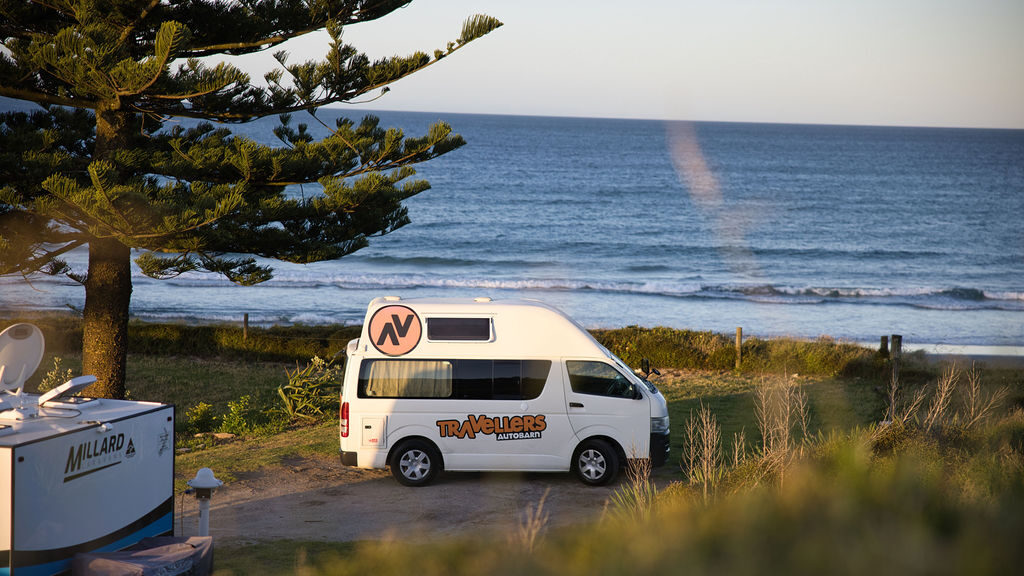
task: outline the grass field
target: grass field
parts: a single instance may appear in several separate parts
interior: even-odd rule
[[[729,362],[727,344],[699,333],[630,329],[598,336],[617,353],[658,357],[670,369],[654,381],[667,397],[672,421],[672,450],[669,465],[655,472],[662,490],[647,501],[640,484],[624,483],[612,508],[645,507],[643,514],[613,514],[599,524],[570,530],[539,530],[537,545],[527,554],[519,542],[480,542],[470,537],[447,540],[426,548],[395,542],[335,543],[280,541],[216,548],[217,574],[449,574],[594,573],[623,574],[706,573],[997,574],[1012,573],[1024,560],[1019,542],[1024,521],[1024,370],[985,370],[983,393],[1007,389],[998,409],[977,425],[965,426],[958,410],[965,397],[962,390],[952,394],[949,408],[929,425],[940,370],[912,357],[901,392],[903,406],[920,390],[926,392],[912,417],[880,427],[889,406],[884,362],[871,352],[832,342],[753,342],[742,371],[720,368]],[[210,466],[227,482],[248,471],[277,468],[293,456],[334,456],[338,451],[336,416],[304,424],[285,419],[276,390],[289,381],[286,372],[305,362],[293,357],[309,350],[334,347],[333,332],[300,336],[306,344],[290,344],[282,354],[245,348],[231,332],[209,332],[206,337],[226,343],[198,355],[153,353],[163,334],[187,338],[180,329],[148,328],[140,351],[130,353],[127,387],[133,399],[174,403],[177,407],[178,446],[190,450],[177,456],[176,490],[199,466]],[[805,403],[806,434],[789,419],[782,447],[764,435],[767,390],[796,390]],[[705,408],[718,432],[717,456],[709,477],[684,467],[687,442],[698,429],[688,426]],[[238,438],[225,442],[193,434],[200,405],[206,404],[205,428],[242,424]],[[62,365],[78,374],[81,359],[65,350]],[[737,459],[732,440],[742,434],[742,461]],[[161,351],[187,352],[196,348],[177,343]],[[46,358],[33,386],[53,364]],[[711,367],[692,368],[704,354]]]
[[[877,382],[855,378],[781,377],[807,393],[813,437],[796,440],[784,482],[760,469],[756,390],[773,377],[706,371],[669,372],[657,383],[668,398],[673,421],[673,459],[658,477],[675,482],[661,491],[645,522],[627,521],[624,514],[582,529],[543,531],[535,550],[526,555],[516,542],[482,542],[468,536],[425,547],[394,542],[327,544],[320,542],[280,541],[217,549],[217,574],[407,574],[413,565],[419,574],[517,574],[525,573],[580,574],[748,573],[773,573],[1002,574],[1023,560],[1018,541],[1024,529],[1024,413],[1011,409],[1024,398],[1024,381],[1017,371],[990,372],[989,381],[1013,387],[1002,410],[982,428],[963,431],[952,425],[928,435],[910,425],[894,438],[881,435],[876,425],[885,413],[886,402]],[[705,501],[679,465],[686,420],[703,405],[710,408],[720,425],[724,445],[736,431],[745,430],[747,463],[733,468],[724,464],[712,499]],[[312,453],[336,451],[336,428],[330,423],[289,430],[268,438],[249,439],[178,458],[182,468],[191,469],[201,462],[212,462],[228,474],[261,466],[274,466],[297,448]],[[723,462],[730,449],[723,446]]]

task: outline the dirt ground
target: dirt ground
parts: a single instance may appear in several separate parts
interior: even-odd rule
[[[398,538],[405,539],[428,539],[466,533],[506,533],[516,528],[528,508],[534,508],[549,489],[543,509],[548,515],[548,527],[598,520],[622,477],[608,487],[588,487],[570,473],[443,473],[430,486],[415,488],[402,486],[385,470],[363,470],[343,466],[338,458],[306,458],[289,461],[285,466],[248,473],[218,490],[211,499],[210,534],[218,543],[239,544],[278,539],[337,541]],[[179,535],[196,535],[198,526],[198,505],[192,496],[178,496],[175,532]],[[664,477],[665,468],[660,468],[655,477]]]

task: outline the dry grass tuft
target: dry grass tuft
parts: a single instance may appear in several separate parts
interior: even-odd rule
[[[625,477],[627,481],[613,493],[610,500],[617,517],[638,521],[645,521],[651,517],[658,496],[656,487],[650,478],[652,470],[651,460],[645,458],[630,458],[627,462]]]
[[[755,404],[755,417],[761,436],[762,441],[759,455],[761,467],[766,476],[778,478],[780,485],[784,482],[787,469],[795,458],[801,454],[806,443],[810,441],[809,430],[809,404],[806,394],[792,378],[787,377],[783,380],[762,380],[761,384],[755,388],[754,394]],[[801,443],[797,445],[794,433],[798,429],[801,434]]]
[[[714,494],[715,488],[723,473],[721,442],[721,429],[713,412],[702,403],[696,415],[691,414],[685,426],[685,435],[683,455],[683,469],[690,483],[701,485],[703,501],[707,503]]]
[[[517,526],[516,531],[511,533],[509,537],[511,544],[520,548],[528,553],[532,553],[548,523],[549,515],[544,509],[544,504],[550,492],[550,487],[548,487],[538,502],[536,506],[528,505],[524,511]]]

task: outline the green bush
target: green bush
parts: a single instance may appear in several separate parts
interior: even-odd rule
[[[288,383],[278,388],[278,393],[284,414],[291,420],[299,419],[308,420],[324,419],[336,415],[338,410],[343,366],[335,363],[333,359],[327,361],[315,356],[305,367],[287,372]]]
[[[233,434],[240,436],[247,434],[253,429],[253,425],[251,421],[252,415],[252,410],[250,406],[250,396],[244,395],[239,400],[228,402],[228,412],[221,417],[221,421],[218,431]]]
[[[185,414],[185,433],[191,436],[202,433],[212,432],[214,429],[216,418],[213,411],[213,406],[205,402],[199,402],[198,404],[188,409]]]
[[[734,370],[736,362],[735,337],[703,331],[680,330],[662,327],[648,328],[630,326],[622,329],[592,331],[595,338],[630,365],[638,367],[642,358],[648,358],[656,367],[697,370]],[[826,338],[810,341],[779,338],[768,340],[751,337],[743,341],[741,352],[741,370],[745,372],[837,376],[835,375],[879,376],[888,368],[888,364],[873,350],[849,343],[839,342]]]
[[[65,369],[62,364],[62,358],[58,356],[54,356],[53,361],[53,368],[44,374],[40,382],[37,387],[37,391],[41,394],[57,387],[65,383],[73,377],[73,371],[69,368]]]

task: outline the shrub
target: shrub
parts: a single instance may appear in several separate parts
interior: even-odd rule
[[[674,369],[734,370],[736,357],[735,340],[730,336],[704,331],[680,330],[662,327],[648,328],[630,326],[622,329],[592,331],[595,338],[631,366],[639,366],[642,359],[647,357],[655,366]],[[743,341],[741,369],[746,372],[771,373],[775,374],[796,373],[832,376],[843,375],[877,376],[889,369],[888,364],[879,358],[874,350],[826,338],[810,341],[787,339],[766,340],[752,337]]]
[[[215,423],[215,416],[213,412],[213,406],[204,402],[200,402],[188,409],[185,414],[185,431],[188,435],[192,435],[209,432],[213,431]]]
[[[219,431],[240,436],[246,434],[252,430],[253,426],[250,421],[251,417],[250,396],[244,395],[239,400],[228,402],[228,413],[222,416]]]
[[[334,360],[325,361],[319,357],[313,357],[309,364],[302,368],[287,372],[288,383],[278,388],[278,395],[283,406],[283,412],[291,419],[313,420],[326,418],[337,414],[339,402],[340,382],[343,370],[342,366],[334,364]]]
[[[36,390],[41,394],[65,383],[73,377],[73,373],[71,369],[63,369],[61,356],[55,356],[53,359],[53,368],[45,374]]]

